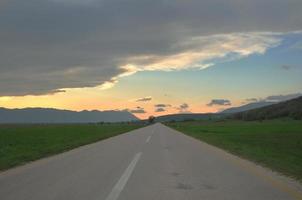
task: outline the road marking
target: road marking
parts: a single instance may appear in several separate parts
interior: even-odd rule
[[[117,200],[120,194],[125,186],[133,171],[142,154],[142,152],[138,152],[140,153],[137,153],[119,180],[115,185],[110,193],[107,197],[106,200]]]
[[[149,142],[151,138],[151,136],[148,136],[147,140],[146,138],[146,143],[150,143]]]

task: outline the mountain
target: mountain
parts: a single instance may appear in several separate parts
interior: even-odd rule
[[[259,101],[247,104],[242,106],[229,108],[222,111],[219,113],[236,113],[245,111],[249,110],[263,107],[275,104],[293,99],[297,98],[302,96],[302,93],[293,93],[295,94],[279,95],[275,95],[269,96]]]
[[[260,108],[250,110],[242,112],[236,113],[232,117],[236,119],[251,120],[256,120],[271,119],[278,118],[287,117],[295,119],[302,119],[302,97],[299,97],[294,99],[271,105]]]
[[[45,108],[34,108],[16,109],[12,109],[0,108],[0,123],[79,123],[102,122],[117,122],[134,121],[139,120],[134,115],[128,112],[124,111],[99,111],[95,110],[91,111],[82,111],[78,112],[74,111],[64,110]]]
[[[155,121],[157,122],[161,122],[178,121],[195,120],[202,120],[215,119],[219,118],[223,116],[225,116],[225,114],[215,113],[183,113],[179,114],[174,114],[159,116],[155,118]]]
[[[275,102],[271,102],[263,101],[259,101],[261,102],[256,102],[247,104],[242,106],[229,108],[220,112],[221,113],[229,114],[232,113],[236,113],[245,111],[253,109],[259,108],[270,105],[277,103]]]

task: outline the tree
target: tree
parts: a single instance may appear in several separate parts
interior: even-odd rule
[[[148,120],[150,124],[154,123],[155,119],[155,117],[153,116],[149,116]]]

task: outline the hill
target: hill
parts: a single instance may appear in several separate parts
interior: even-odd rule
[[[198,120],[202,120],[215,119],[219,118],[223,116],[226,116],[226,114],[214,113],[183,113],[181,114],[175,114],[159,116],[155,118],[155,121],[158,122],[163,122],[180,121],[185,121]]]
[[[78,112],[74,111],[64,110],[45,108],[34,108],[16,109],[12,109],[0,108],[0,123],[79,123],[102,122],[117,122],[134,121],[139,120],[134,115],[128,112],[124,111],[100,111],[96,110],[90,111],[82,111]]]
[[[294,99],[279,103],[263,107],[242,112],[236,113],[231,117],[237,119],[250,120],[257,120],[272,119],[276,118],[289,117],[295,119],[302,119],[302,97],[299,97]]]
[[[245,111],[249,110],[263,107],[277,103],[278,102],[269,102],[265,101],[261,101],[259,102],[255,102],[247,104],[242,106],[229,108],[220,112],[221,113],[229,114],[230,113],[236,113]]]

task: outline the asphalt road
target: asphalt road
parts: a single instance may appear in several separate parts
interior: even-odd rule
[[[141,200],[184,200],[188,199],[201,200],[279,200],[302,199],[300,191],[278,176],[250,162],[240,159],[214,147],[196,140],[160,124],[156,124],[93,144],[89,145],[49,158],[44,159],[4,172],[0,173],[0,200],[7,200]]]

